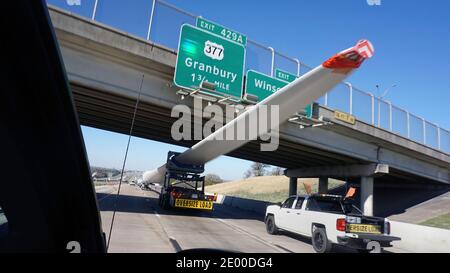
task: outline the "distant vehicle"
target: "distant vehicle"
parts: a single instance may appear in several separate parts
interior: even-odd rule
[[[305,236],[311,237],[314,250],[319,253],[330,252],[333,244],[341,245],[358,250],[360,252],[381,252],[382,248],[391,246],[390,242],[401,239],[397,237],[389,236],[390,232],[390,224],[387,218],[364,216],[359,209],[354,206],[350,200],[341,196],[334,195],[312,194],[313,195],[295,196],[291,196],[284,203],[277,205],[271,205],[267,207],[265,219],[266,229],[269,234],[277,234],[279,230],[283,230]]]
[[[129,184],[130,186],[134,186],[137,184],[133,181],[130,181]]]

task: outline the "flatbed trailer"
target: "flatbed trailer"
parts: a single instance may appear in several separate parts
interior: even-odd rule
[[[215,196],[205,194],[205,178],[202,174],[204,171],[204,164],[195,165],[185,164],[176,161],[176,157],[180,153],[173,152],[169,152],[167,158],[165,179],[160,191],[159,202],[160,207],[167,209],[175,208],[186,209],[205,210],[209,211],[213,210],[213,205]]]

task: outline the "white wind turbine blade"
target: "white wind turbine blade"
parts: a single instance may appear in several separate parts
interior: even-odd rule
[[[312,103],[329,91],[346,78],[367,59],[372,57],[374,53],[374,49],[371,43],[367,40],[361,40],[353,47],[343,51],[335,55],[323,63],[265,99],[204,139],[176,157],[177,161],[184,164],[203,164],[232,151],[255,139],[239,140],[222,140],[217,136],[226,136],[229,131],[235,132],[238,122],[244,122],[252,114],[257,113],[258,109],[263,105],[271,106],[275,105],[279,105],[279,122],[276,124],[270,124],[265,132],[258,132],[260,136],[272,131],[272,129],[276,129],[296,112],[301,109]],[[165,164],[158,168],[144,173],[143,177],[144,183],[161,183],[164,179],[166,171]]]

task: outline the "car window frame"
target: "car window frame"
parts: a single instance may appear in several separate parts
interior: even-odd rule
[[[297,197],[295,202],[295,206],[293,206],[293,209],[301,210],[303,208],[303,204],[305,203],[306,198],[304,197]],[[297,209],[297,205],[299,201],[300,199],[302,203],[300,207],[298,208]]]
[[[305,210],[310,211],[319,211],[317,210],[312,210],[310,206],[311,206],[312,202],[316,202],[317,201],[313,198],[308,198],[305,208]],[[316,206],[317,208],[317,205]]]
[[[342,205],[342,202],[338,201],[335,202],[338,202],[341,209],[341,211],[335,211],[327,210],[323,210],[318,203],[319,202],[329,202],[326,200],[319,200],[315,198],[309,198],[308,201],[307,206],[306,204],[305,210],[318,212],[322,212],[336,214],[345,214],[345,211]],[[311,204],[310,201],[313,201],[314,199],[315,204],[313,204],[316,208],[311,209],[309,206]]]
[[[283,203],[282,202],[281,209],[292,209],[293,206],[295,201],[296,201],[296,197],[291,197],[287,198]],[[288,201],[289,200],[293,199],[291,200],[293,200],[291,206],[289,207],[285,207],[285,205]]]

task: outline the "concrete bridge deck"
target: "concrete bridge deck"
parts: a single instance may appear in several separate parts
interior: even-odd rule
[[[182,101],[176,93],[177,89],[172,82],[176,57],[174,51],[102,24],[49,6],[50,13],[57,35],[74,96],[81,123],[85,125],[122,133],[128,133],[142,75],[145,75],[142,92],[142,99],[137,113],[134,134],[144,138],[189,147],[194,143],[190,141],[175,142],[171,137],[170,130],[174,119],[170,117],[171,108],[178,104],[193,105],[190,97]],[[299,129],[298,125],[287,122],[280,129],[280,148],[274,152],[259,152],[259,142],[253,142],[229,154],[231,156],[270,164],[290,169],[310,167],[354,165],[360,165],[376,163],[389,165],[389,173],[379,178],[384,184],[395,183],[439,183],[450,184],[450,155],[418,143],[358,120],[353,126],[334,119],[334,111],[320,106],[319,115],[330,120],[332,124],[314,128]]]

